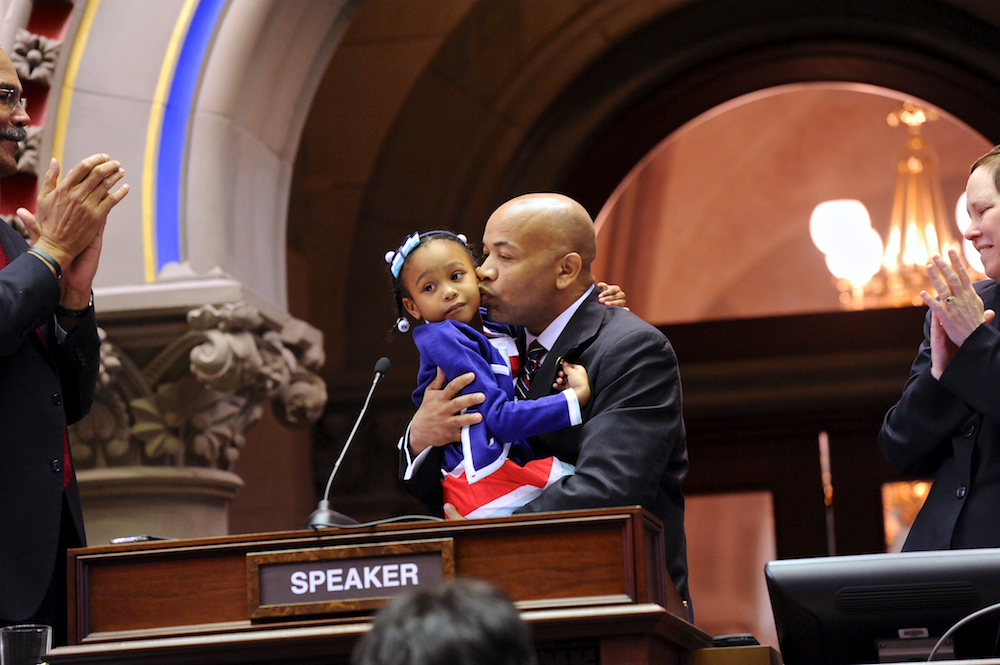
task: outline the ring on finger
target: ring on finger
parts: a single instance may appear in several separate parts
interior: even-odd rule
[[[944,299],[944,303],[950,304],[954,302],[955,301],[955,297],[954,295],[950,295]]]

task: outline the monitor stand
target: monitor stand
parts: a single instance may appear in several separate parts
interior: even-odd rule
[[[926,662],[934,646],[940,638],[919,638],[884,640],[878,640],[876,644],[878,651],[880,663],[901,662]],[[953,641],[948,637],[935,654],[934,661],[955,659]]]

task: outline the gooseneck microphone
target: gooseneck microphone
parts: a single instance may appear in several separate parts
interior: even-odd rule
[[[391,364],[387,357],[382,357],[376,363],[374,369],[375,375],[370,389],[359,414],[329,477],[323,497],[319,502],[317,510],[312,513],[303,524],[303,528],[311,528],[315,529],[343,527],[359,523],[355,520],[329,508],[329,495],[333,481],[349,447],[368,408],[370,400],[380,379],[386,375]]]

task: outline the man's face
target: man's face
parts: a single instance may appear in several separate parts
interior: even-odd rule
[[[539,213],[513,212],[508,207],[501,207],[488,221],[484,231],[483,241],[484,261],[477,270],[482,296],[482,305],[488,310],[490,320],[523,326],[534,334],[539,334],[560,311],[555,299],[558,293],[555,284],[557,272],[556,253],[551,247],[551,240]]]
[[[18,170],[15,156],[18,142],[24,139],[24,132],[23,127],[31,120],[20,103],[13,112],[6,104],[0,102],[0,178],[12,175]],[[0,50],[0,89],[16,91],[18,99],[21,95],[22,87],[13,65],[6,53]]]
[[[980,166],[970,175],[966,189],[968,210],[971,222],[964,235],[975,247],[980,254],[987,276],[995,280],[1000,279],[1000,195],[995,184],[992,169],[986,166]]]

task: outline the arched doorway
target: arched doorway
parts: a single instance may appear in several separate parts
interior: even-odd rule
[[[925,102],[892,90],[858,83],[815,82],[783,85],[740,96],[689,121],[653,149],[622,182],[597,216],[598,242],[597,275],[626,289],[632,310],[655,325],[839,311],[850,304],[863,309],[864,303],[844,302],[823,256],[810,237],[809,218],[817,203],[834,199],[859,199],[871,215],[871,225],[883,242],[888,239],[899,163],[911,135],[919,136],[933,168],[932,177],[952,239],[960,237],[954,211],[965,186],[970,164],[994,145],[956,117]],[[925,108],[930,119],[913,129],[897,120],[905,103]],[[872,297],[867,307],[879,305]]]

